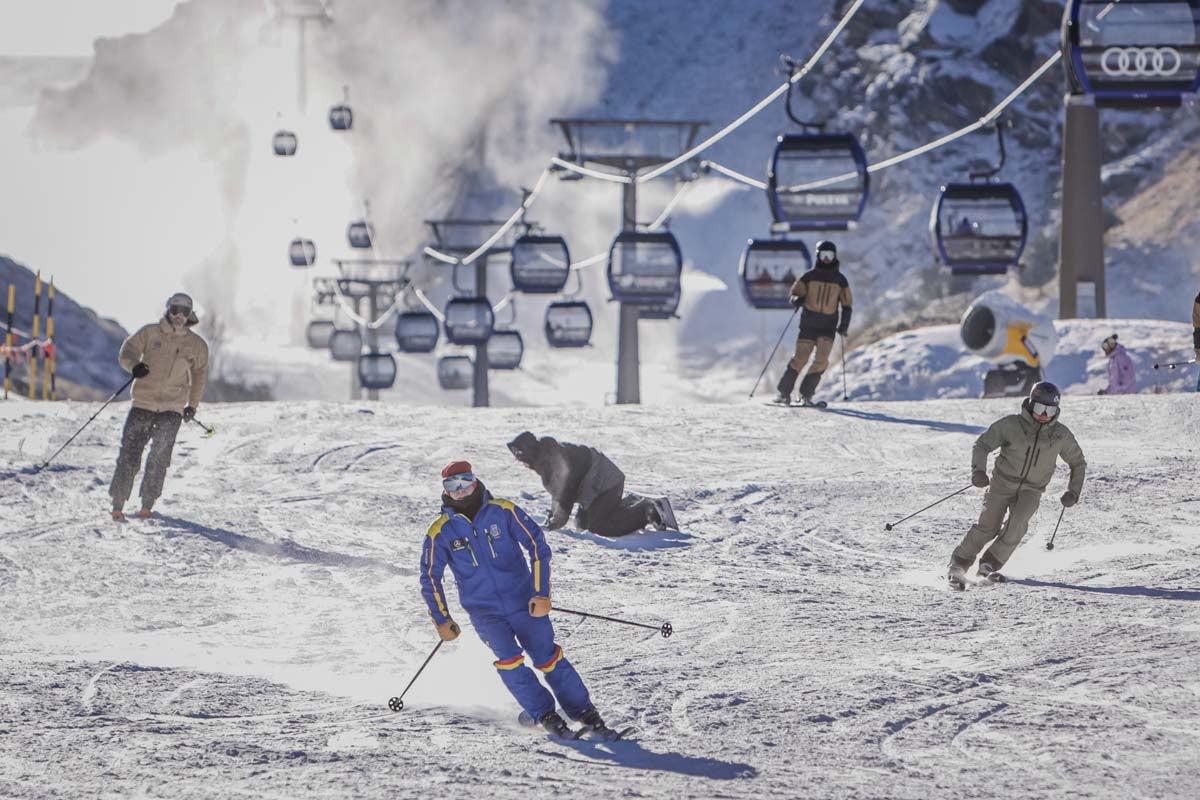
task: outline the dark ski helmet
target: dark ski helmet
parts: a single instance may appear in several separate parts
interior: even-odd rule
[[[1050,406],[1058,407],[1060,403],[1060,391],[1057,386],[1050,382],[1046,381],[1040,381],[1033,386],[1030,392],[1029,399],[1031,403],[1040,403]]]
[[[832,263],[837,261],[837,249],[835,244],[829,240],[821,240],[816,244],[815,255],[818,264],[826,263]],[[822,257],[822,253],[827,253],[831,255],[824,258]]]

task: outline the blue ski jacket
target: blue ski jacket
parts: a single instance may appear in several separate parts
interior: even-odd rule
[[[442,584],[445,568],[449,566],[457,584],[460,603],[469,614],[508,614],[527,610],[529,600],[535,596],[550,596],[550,551],[541,528],[520,508],[510,501],[491,497],[487,492],[473,523],[469,518],[445,506],[429,528],[422,550],[420,573],[422,593],[435,623],[440,625],[451,617]]]

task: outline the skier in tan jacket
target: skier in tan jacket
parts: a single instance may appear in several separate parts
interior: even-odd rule
[[[138,517],[151,517],[153,505],[160,495],[180,424],[193,419],[207,380],[208,347],[205,341],[189,329],[199,323],[190,295],[178,293],[171,296],[162,319],[141,328],[123,343],[118,358],[120,365],[133,374],[132,405],[124,427],[120,452],[110,488],[113,520],[124,520],[123,508],[130,495],[146,444],[152,443],[140,489],[141,505]]]
[[[979,576],[999,579],[999,572],[1021,541],[1061,458],[1070,466],[1069,486],[1059,499],[1065,508],[1078,503],[1085,477],[1086,463],[1083,453],[1071,431],[1058,420],[1060,393],[1053,383],[1039,382],[1033,386],[1029,397],[1023,401],[1020,413],[1004,417],[994,423],[977,439],[972,452],[972,483],[978,487],[987,487],[979,520],[966,534],[951,556],[948,579],[953,588],[963,589],[965,573],[986,546],[978,565]],[[990,480],[987,473],[988,455],[996,449],[1000,450]]]

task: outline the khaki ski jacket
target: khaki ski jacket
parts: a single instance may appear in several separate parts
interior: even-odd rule
[[[1044,491],[1054,474],[1059,456],[1070,468],[1068,489],[1078,497],[1081,493],[1086,469],[1086,462],[1082,451],[1071,431],[1056,418],[1044,425],[1034,420],[1026,400],[1020,413],[1004,417],[994,423],[976,440],[972,453],[972,469],[986,471],[989,454],[999,448],[1000,452],[995,461],[992,482],[998,489],[1015,491],[1023,486]]]
[[[182,412],[185,406],[198,407],[207,380],[208,346],[201,337],[189,329],[193,322],[177,332],[165,318],[158,322],[144,326],[126,340],[121,347],[118,358],[120,365],[130,373],[137,363],[143,362],[151,369],[147,376],[134,380],[131,392],[134,407],[157,412],[164,411]]]

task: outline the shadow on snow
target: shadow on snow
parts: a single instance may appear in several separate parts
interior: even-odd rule
[[[844,408],[826,408],[825,413],[841,415],[858,419],[920,426],[937,431],[978,435],[983,433],[986,429],[979,426],[957,423],[920,419],[897,417],[877,412],[869,412]]]
[[[576,762],[636,769],[661,771],[719,780],[726,780],[757,777],[757,768],[747,764],[702,757],[689,756],[678,753],[657,753],[644,749],[637,741],[631,740],[608,742],[577,740],[560,742],[565,746],[577,751],[583,758],[577,758],[561,752],[541,750],[545,754]]]
[[[1114,586],[1102,587],[1043,581],[1030,578],[1008,580],[1014,583],[1037,587],[1066,589],[1092,593],[1147,597],[1160,599],[1190,601],[1200,601],[1200,590],[1181,590],[1163,589],[1141,586]]]
[[[552,532],[565,535],[575,539],[590,541],[607,548],[634,551],[686,547],[690,545],[691,535],[683,532],[670,530],[634,532],[620,537],[607,537],[587,531],[562,528]]]
[[[267,557],[284,558],[306,563],[324,566],[340,566],[377,568],[397,575],[408,575],[412,572],[378,559],[326,551],[301,545],[287,538],[276,542],[268,542],[228,530],[207,526],[194,522],[165,515],[158,515],[157,519],[176,528],[180,532],[197,534],[231,548]]]

